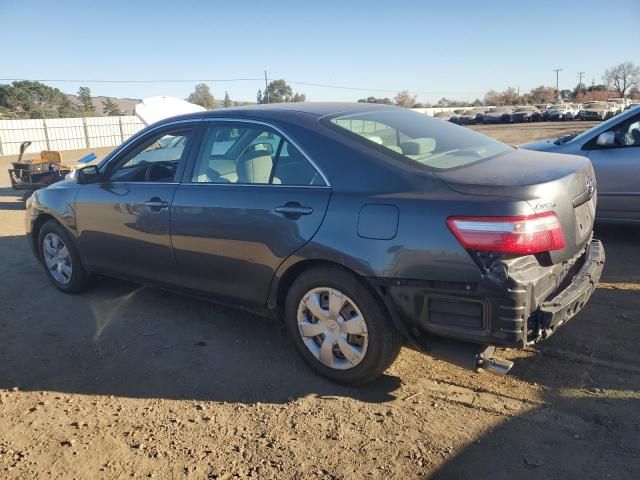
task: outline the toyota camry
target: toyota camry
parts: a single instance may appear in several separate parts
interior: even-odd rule
[[[600,278],[605,252],[592,233],[597,194],[593,168],[586,157],[519,150],[470,130],[401,108],[371,104],[299,103],[235,108],[190,114],[163,120],[134,135],[99,163],[75,172],[70,178],[35,193],[27,202],[26,226],[35,254],[52,284],[64,293],[78,293],[89,286],[94,275],[110,275],[210,299],[283,319],[297,351],[315,371],[336,382],[356,385],[377,378],[394,360],[403,344],[433,354],[440,344],[467,356],[472,367],[505,373],[511,364],[495,355],[496,347],[525,347],[548,337],[583,308]]]

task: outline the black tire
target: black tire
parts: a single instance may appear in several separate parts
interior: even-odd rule
[[[367,383],[377,378],[394,362],[402,346],[402,336],[390,319],[387,311],[381,301],[365,283],[349,272],[337,266],[313,267],[302,273],[295,281],[287,293],[284,311],[284,319],[286,327],[295,346],[301,356],[312,369],[329,380],[340,384],[355,385]],[[320,287],[326,287],[339,290],[354,302],[364,318],[368,333],[368,345],[364,357],[356,366],[343,370],[334,369],[325,365],[312,354],[306,346],[299,331],[297,317],[299,304],[308,291]]]
[[[38,236],[38,254],[46,274],[52,284],[62,292],[72,294],[81,292],[87,289],[91,284],[91,278],[89,273],[84,269],[74,240],[67,230],[54,220],[48,220],[40,229]],[[69,253],[69,257],[72,269],[71,278],[68,283],[62,283],[57,280],[47,266],[45,260],[45,256],[43,251],[45,238],[50,232],[61,238]]]

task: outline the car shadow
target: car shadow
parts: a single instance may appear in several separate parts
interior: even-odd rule
[[[570,478],[595,479],[637,479],[640,469],[640,351],[636,346],[640,333],[640,275],[640,253],[637,249],[640,229],[634,227],[598,226],[597,236],[602,239],[606,249],[607,261],[601,284],[584,310],[546,341],[529,349],[526,356],[517,359],[510,376],[541,388],[540,403],[514,416],[505,415],[504,420],[498,427],[488,431],[456,453],[427,478],[452,480],[472,478],[513,479],[566,479]]]
[[[280,322],[165,291],[111,279],[99,279],[93,289],[80,295],[65,295],[50,285],[41,267],[32,256],[24,236],[0,237],[0,261],[8,274],[0,277],[0,302],[3,306],[0,324],[0,388],[134,397],[178,399],[182,398],[231,402],[262,402],[281,403],[309,395],[321,397],[352,397],[367,402],[383,402],[393,400],[401,384],[399,377],[387,375],[364,387],[351,388],[335,385],[314,374],[298,357]]]

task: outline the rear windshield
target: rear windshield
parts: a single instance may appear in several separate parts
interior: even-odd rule
[[[329,116],[322,120],[338,131],[357,139],[373,148],[395,157],[412,161],[433,169],[442,170],[464,166],[505,152],[513,148],[466,128],[443,122],[422,114],[399,108],[361,113]]]

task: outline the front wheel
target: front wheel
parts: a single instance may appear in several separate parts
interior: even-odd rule
[[[343,384],[362,384],[373,380],[382,374],[393,362],[400,351],[402,340],[400,333],[389,320],[386,310],[367,285],[350,273],[338,267],[320,267],[303,272],[296,280],[288,292],[285,307],[285,323],[296,348],[305,361],[318,373],[332,381]]]
[[[46,274],[55,287],[66,293],[77,293],[87,288],[90,283],[89,275],[83,267],[72,236],[58,223],[53,220],[49,220],[41,227],[38,237],[39,252]]]

